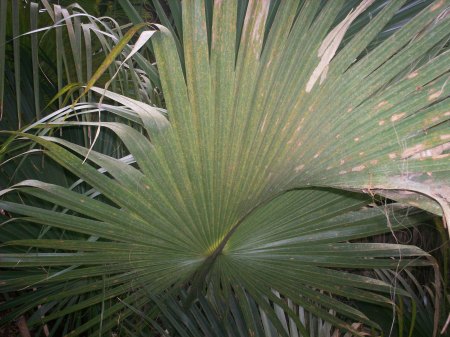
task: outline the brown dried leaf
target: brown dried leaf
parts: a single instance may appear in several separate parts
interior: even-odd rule
[[[334,56],[346,32],[354,20],[374,2],[374,0],[364,0],[356,9],[355,11],[351,11],[344,20],[340,23],[327,35],[319,49],[318,55],[321,59],[318,65],[313,72],[306,86],[306,92],[310,92],[319,78],[321,84],[326,78],[327,69],[330,62]]]

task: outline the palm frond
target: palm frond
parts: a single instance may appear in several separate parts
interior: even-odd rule
[[[353,321],[380,332],[380,326],[347,301],[356,300],[392,307],[391,284],[355,272],[364,269],[398,269],[430,265],[427,253],[416,247],[396,244],[357,243],[352,240],[416,225],[429,220],[428,216],[396,202],[384,207],[370,207],[376,194],[432,211],[448,219],[450,193],[448,115],[449,28],[448,1],[434,1],[382,42],[377,40],[406,1],[389,1],[370,22],[354,21],[376,2],[364,0],[350,12],[343,1],[279,1],[182,1],[182,44],[172,30],[159,25],[152,39],[166,111],[153,107],[150,100],[127,99],[130,91],[120,77],[108,92],[95,87],[86,101],[54,114],[45,125],[39,123],[15,135],[40,147],[45,155],[70,173],[75,187],[29,179],[3,190],[0,208],[15,217],[4,226],[18,224],[23,228],[54,228],[35,238],[9,239],[1,248],[0,265],[4,271],[1,292],[20,291],[20,296],[0,305],[0,310],[9,310],[2,323],[43,305],[42,312],[31,317],[29,325],[53,324],[58,330],[64,320],[67,334],[109,333],[118,320],[146,310],[156,296],[168,291],[190,311],[205,296],[211,305],[219,302],[241,322],[236,328],[242,335],[262,335],[273,329],[282,336],[290,334],[285,316],[303,336],[312,332],[299,317],[300,308],[354,335],[363,336]],[[100,149],[88,148],[49,133],[53,128],[94,127],[113,134],[127,150],[120,161]],[[65,22],[75,62],[80,61],[81,21],[62,8],[55,7],[54,18]],[[153,70],[139,52],[129,60],[129,69]],[[101,113],[121,116],[118,120],[70,119],[80,114]],[[191,332],[203,329],[199,323],[177,329]],[[76,64],[77,81],[89,83]],[[354,22],[362,27],[343,40]],[[96,93],[109,101],[96,105]],[[68,66],[63,53],[58,64]],[[158,308],[168,318],[174,313]],[[407,292],[397,288],[399,295],[408,296]],[[61,233],[58,240],[50,236]]]

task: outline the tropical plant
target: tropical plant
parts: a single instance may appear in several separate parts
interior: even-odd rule
[[[183,1],[181,11],[165,21],[174,27],[133,25],[92,75],[71,103],[18,133],[1,148],[5,159],[16,154],[16,147],[31,146],[26,155],[37,156],[66,170],[65,183],[46,180],[25,180],[1,191],[0,207],[4,221],[0,233],[1,292],[9,299],[0,305],[3,324],[26,313],[28,325],[51,335],[140,335],[310,336],[326,323],[356,336],[381,334],[380,326],[351,304],[357,300],[396,309],[391,283],[358,272],[362,270],[431,266],[429,255],[418,247],[398,244],[362,243],[354,240],[428,222],[431,216],[410,206],[416,206],[450,220],[449,50],[450,24],[448,1],[433,1],[403,22],[401,29],[391,29],[412,5],[406,1],[208,1]],[[103,135],[117,139],[127,151],[117,156],[93,146]],[[64,129],[91,128],[96,135],[89,144],[69,140]],[[152,60],[137,51],[150,38],[157,65],[153,84],[149,84]],[[129,69],[129,77],[119,75],[101,83],[101,77],[110,66]],[[164,100],[140,95],[160,81]],[[85,35],[98,28],[78,22]],[[134,46],[128,46],[135,32],[144,29]],[[322,334],[340,334],[326,325]],[[377,207],[385,196],[394,201]],[[411,296],[399,286],[396,295]],[[132,8],[128,2],[120,1],[126,12]],[[44,1],[48,14],[56,9]],[[438,334],[436,321],[430,335]]]
[[[425,285],[421,285],[414,275],[408,270],[399,273],[389,270],[377,270],[376,273],[379,278],[387,282],[395,282],[397,289],[401,289],[407,291],[411,296],[407,297],[403,296],[396,296],[397,306],[390,308],[384,308],[368,303],[358,303],[357,307],[362,310],[372,319],[378,322],[383,328],[386,336],[412,336],[423,337],[430,336],[436,319],[435,315],[438,315],[440,310],[437,308],[446,301],[440,295],[441,289],[438,278],[436,284]],[[398,317],[394,320],[392,319],[393,315]],[[441,319],[446,320],[446,317]],[[443,335],[444,331],[440,333]]]
[[[2,1],[1,6],[0,49],[0,73],[3,77],[0,81],[0,111],[7,111],[2,118],[2,129],[19,129],[41,118],[51,109],[63,108],[76,90],[76,84],[87,82],[92,76],[94,70],[99,67],[105,57],[119,40],[123,39],[123,28],[113,19],[109,17],[98,18],[87,12],[79,5],[70,1],[60,1],[68,6],[52,5],[47,0],[43,0],[40,4],[33,2],[29,3],[18,1]],[[103,84],[117,72],[117,80],[111,83],[111,89],[146,102],[158,103],[158,97],[152,89],[160,84],[155,67],[144,57],[137,55],[134,60],[139,64],[139,69],[134,69],[132,61],[120,68],[116,63],[111,63],[105,76],[99,82]],[[92,1],[85,1],[91,11],[94,11]],[[59,92],[57,101],[52,99]],[[132,77],[141,77],[133,82]],[[148,58],[155,58],[147,53]]]
[[[88,13],[80,6],[66,1],[67,7],[56,5],[52,6],[48,1],[44,0],[39,4],[34,2],[5,1],[1,2],[0,51],[0,111],[8,112],[4,114],[0,113],[2,130],[14,130],[26,127],[37,120],[42,123],[53,115],[66,112],[68,102],[79,94],[79,84],[92,77],[93,70],[99,67],[103,59],[123,36],[122,28],[114,19],[107,17],[97,18]],[[129,62],[120,68],[117,63],[111,63],[105,73],[111,77],[116,73],[116,80],[111,83],[111,89],[125,93],[129,97],[136,98],[144,102],[159,102],[159,93],[154,88],[160,84],[156,69],[150,61],[138,54],[135,59],[141,69],[134,69],[133,63]],[[0,168],[1,189],[29,177],[48,179],[50,177],[61,185],[66,179],[61,168],[39,158],[29,156],[18,162],[6,161]],[[79,128],[64,132],[64,138],[76,143],[91,146],[96,132],[91,128]],[[120,156],[122,152],[118,142],[104,134],[95,140],[95,148],[109,155]],[[81,120],[89,121],[93,117],[82,113]],[[108,80],[106,75],[97,80],[103,84]],[[0,134],[0,140],[6,142],[7,134]],[[142,54],[153,60],[152,53]],[[17,153],[20,153],[21,146],[17,146]],[[90,105],[91,109],[96,109],[96,105]],[[139,80],[129,81],[138,76]],[[93,11],[92,2],[89,8]],[[87,99],[91,98],[89,93]]]

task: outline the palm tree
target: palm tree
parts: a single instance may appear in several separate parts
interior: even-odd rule
[[[89,76],[79,78],[87,84],[72,103],[16,134],[12,144],[31,146],[26,154],[42,156],[67,172],[64,183],[30,177],[3,190],[0,205],[5,221],[1,228],[0,289],[9,298],[0,308],[8,311],[0,322],[5,323],[26,313],[29,327],[47,327],[49,335],[77,335],[284,336],[304,336],[333,333],[332,326],[357,336],[381,334],[382,327],[353,304],[361,301],[399,310],[392,295],[409,296],[407,289],[362,271],[388,268],[396,275],[407,267],[437,266],[430,255],[417,247],[399,244],[356,242],[361,239],[430,221],[431,213],[449,220],[450,178],[448,86],[450,25],[448,1],[433,1],[416,13],[406,1],[210,1],[194,0],[171,6],[175,12],[164,20],[174,26],[135,24],[123,37],[119,27],[108,31],[121,37],[104,62]],[[116,155],[94,144],[103,137],[114,138],[124,148]],[[82,23],[79,16],[64,16],[65,24],[76,23],[84,34],[98,33],[97,27]],[[65,136],[71,129],[91,129],[90,141],[82,143]],[[101,78],[110,66],[126,71],[116,76]],[[60,8],[43,1],[48,14],[55,19]],[[140,53],[137,47],[151,39],[151,48]],[[8,158],[17,151],[5,146],[2,153]],[[134,47],[128,45],[138,31],[142,32]],[[125,10],[132,14],[130,2],[119,1]],[[438,324],[436,320],[430,335],[437,335]],[[59,97],[69,91],[60,85]],[[396,29],[406,12],[408,19]],[[157,74],[152,63],[153,52],[156,59]]]

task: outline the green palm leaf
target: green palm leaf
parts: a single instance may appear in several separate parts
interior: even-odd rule
[[[244,335],[261,335],[274,328],[283,337],[291,332],[277,314],[283,310],[301,334],[310,333],[298,315],[299,307],[359,336],[349,322],[360,322],[374,330],[380,327],[347,302],[354,299],[392,307],[391,285],[348,270],[381,268],[398,270],[407,266],[428,266],[427,254],[415,246],[357,243],[353,240],[426,222],[428,217],[396,203],[382,208],[368,207],[375,193],[424,208],[450,219],[448,203],[450,196],[448,109],[448,72],[450,65],[446,47],[450,25],[446,0],[432,3],[381,44],[371,44],[405,1],[391,1],[377,16],[340,44],[354,19],[374,2],[364,0],[349,16],[343,1],[270,2],[249,0],[247,8],[236,1],[190,1],[182,2],[182,58],[179,54],[180,45],[170,30],[160,25],[152,40],[167,111],[95,87],[93,91],[122,106],[99,106],[100,111],[120,115],[126,122],[74,122],[56,114],[51,123],[36,128],[94,126],[115,134],[133,158],[129,163],[46,134],[17,133],[42,147],[45,154],[79,180],[75,189],[29,179],[4,190],[0,208],[20,217],[4,225],[6,231],[16,224],[24,228],[54,228],[36,238],[8,239],[1,248],[0,265],[4,270],[0,287],[3,292],[22,290],[21,295],[0,305],[0,310],[11,310],[2,323],[43,305],[40,315],[34,315],[28,324],[52,323],[71,335],[105,332],[123,319],[148,310],[154,297],[167,291],[170,298],[187,289],[187,296],[181,295],[186,311],[206,294],[217,312],[240,312]],[[333,188],[367,194],[338,191]],[[154,321],[155,312],[148,319]]]

